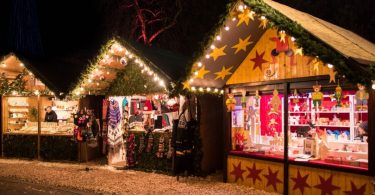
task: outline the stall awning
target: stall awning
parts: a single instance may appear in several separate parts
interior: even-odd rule
[[[350,31],[325,21],[304,12],[302,12],[287,6],[270,0],[264,0],[264,2],[290,19],[298,23],[307,31],[336,50],[344,56],[348,58],[352,58],[363,64],[375,64],[375,44],[370,42],[356,34]]]

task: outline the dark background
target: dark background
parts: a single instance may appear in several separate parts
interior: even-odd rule
[[[61,90],[66,90],[77,79],[84,68],[98,53],[101,45],[114,35],[118,35],[125,39],[135,39],[138,32],[132,33],[132,26],[134,26],[134,9],[126,7],[133,1],[127,0],[0,0],[0,56],[13,52],[25,59],[36,68]],[[174,26],[160,35],[152,44],[153,47],[159,47],[183,54],[188,57],[192,57],[194,51],[201,47],[200,42],[210,33],[224,11],[229,0],[182,0],[182,10]],[[375,43],[375,1],[369,0],[278,0],[278,1],[304,11],[353,31]],[[146,5],[151,9],[160,9],[168,17],[173,17],[176,12],[175,0],[140,0],[154,3]]]

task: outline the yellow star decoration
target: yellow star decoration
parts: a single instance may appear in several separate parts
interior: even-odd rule
[[[202,68],[198,70],[198,75],[197,73],[196,78],[199,78],[204,79],[205,74],[206,74],[211,71],[205,69],[205,66],[202,67]]]
[[[299,55],[303,56],[303,48],[298,48],[294,50],[295,55]]]
[[[281,42],[285,43],[286,34],[285,31],[281,31],[279,32],[280,40]]]
[[[217,75],[215,79],[216,80],[220,78],[221,78],[223,81],[225,77],[233,73],[229,72],[233,67],[230,67],[226,69],[224,65],[221,70],[221,71],[213,73]]]
[[[317,75],[319,72],[319,67],[320,61],[319,60],[315,58],[312,63],[313,63],[313,72],[314,70]]]
[[[249,41],[251,35],[247,36],[249,37],[246,37],[243,41],[240,37],[239,40],[238,44],[234,45],[235,46],[231,47],[236,49],[235,54],[239,52],[241,50],[245,51],[246,53],[246,47],[252,43],[254,43]]]
[[[183,85],[183,89],[190,89],[190,86],[189,81],[186,81],[182,83]]]
[[[332,69],[331,70],[330,68],[329,73],[330,78],[329,83],[333,83],[331,82],[336,83],[335,77],[337,72]]]
[[[261,19],[260,24],[258,27],[259,28],[263,27],[261,28],[266,29],[268,21],[265,17],[264,19]]]
[[[239,23],[238,21],[237,26],[242,25],[240,24],[245,23],[247,26],[249,23],[249,21],[250,19],[254,20],[254,12],[252,12],[248,9],[245,9],[243,12],[238,15]]]
[[[221,56],[223,56],[227,54],[224,52],[224,48],[225,49],[227,45],[224,46],[220,48],[214,48],[213,51],[209,54],[212,58],[213,56],[214,61],[216,61],[218,57],[219,58]]]

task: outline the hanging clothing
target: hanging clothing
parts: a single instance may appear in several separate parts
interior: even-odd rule
[[[106,119],[107,117],[107,113],[109,104],[109,100],[108,99],[104,99],[103,101],[102,114],[102,119]]]
[[[117,127],[121,119],[121,115],[118,102],[115,100],[110,100],[110,103],[108,108],[107,117],[108,125],[112,127],[113,128]]]

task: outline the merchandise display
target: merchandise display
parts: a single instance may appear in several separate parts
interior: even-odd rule
[[[30,96],[31,97],[13,96],[5,96],[2,101],[3,109],[3,113],[8,113],[3,116],[4,125],[3,123],[3,132],[7,134],[38,134],[38,117],[41,116],[41,135],[64,135],[69,136],[73,135],[74,126],[73,121],[73,113],[75,113],[78,107],[78,101],[58,101],[48,97],[40,97],[41,106],[44,110],[38,110],[38,98]],[[45,118],[45,113],[48,107],[52,108],[51,111],[57,115],[57,122],[48,122]]]
[[[288,99],[288,151],[289,160],[320,164],[342,165],[367,168],[368,164],[367,123],[368,118],[367,105],[368,95],[362,85],[358,85],[358,91],[350,90],[344,90],[338,85],[332,90],[323,90],[321,85],[316,84],[310,92],[299,93],[297,89],[293,89]],[[272,95],[265,94],[259,95],[259,92],[253,92],[257,96],[244,96],[242,91],[241,96],[234,96],[235,102],[239,102],[231,113],[232,139],[232,150],[242,153],[247,154],[259,155],[276,158],[284,158],[284,113],[283,96],[275,89]]]

